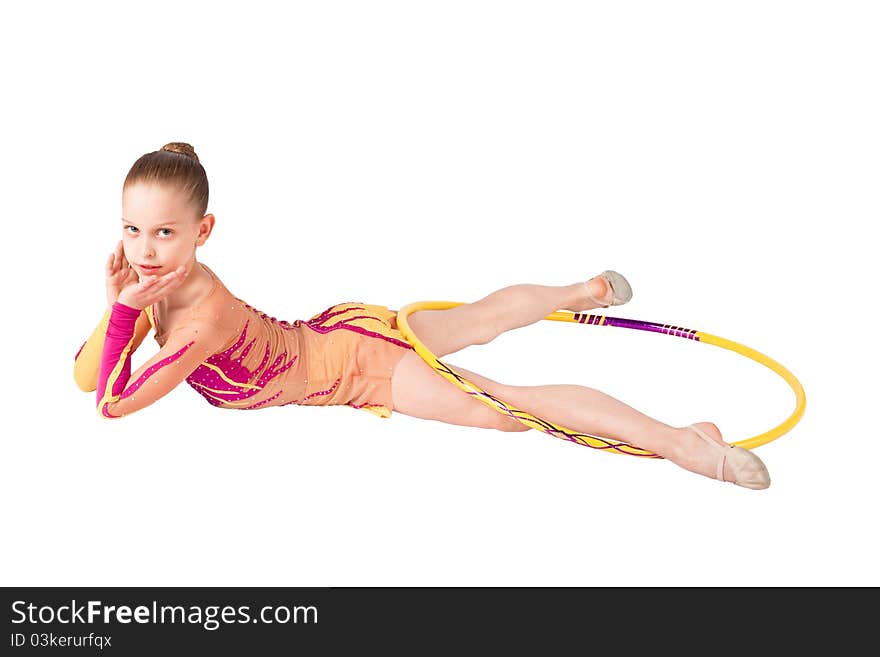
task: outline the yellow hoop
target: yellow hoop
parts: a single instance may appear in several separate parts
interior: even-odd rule
[[[422,359],[448,381],[503,414],[514,418],[531,428],[583,445],[611,452],[645,457],[662,458],[658,455],[628,443],[574,431],[535,416],[489,394],[438,359],[418,338],[409,327],[408,316],[422,310],[442,310],[460,306],[463,302],[437,301],[421,301],[407,304],[397,312],[397,328]],[[785,434],[795,426],[805,412],[806,400],[803,388],[793,374],[778,362],[759,352],[744,345],[721,337],[691,329],[642,321],[588,314],[559,311],[547,315],[544,320],[559,321],[653,331],[715,345],[743,355],[767,367],[777,373],[791,386],[796,398],[796,406],[792,414],[783,422],[767,432],[729,444],[751,449],[769,442]]]

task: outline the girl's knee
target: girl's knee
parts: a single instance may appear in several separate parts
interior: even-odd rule
[[[495,412],[499,419],[496,429],[507,432],[521,432],[530,430],[530,428],[518,420],[500,413]]]
[[[508,432],[523,431],[528,430],[528,427],[512,417],[497,410],[492,406],[480,402],[472,408],[472,414],[468,419],[466,423],[467,425]],[[470,401],[477,401],[473,399]]]

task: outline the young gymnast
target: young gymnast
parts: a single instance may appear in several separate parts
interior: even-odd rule
[[[136,160],[123,184],[122,238],[106,261],[107,308],[103,318],[75,355],[74,377],[81,391],[96,391],[97,410],[102,418],[120,418],[152,404],[184,380],[215,407],[247,410],[282,405],[346,405],[389,418],[393,410],[418,418],[505,431],[528,431],[524,424],[501,414],[439,377],[397,330],[395,311],[380,305],[357,302],[339,303],[308,319],[289,322],[265,314],[231,293],[211,269],[196,259],[196,250],[210,237],[216,218],[207,213],[208,183],[204,169],[190,144],[174,142]],[[679,428],[664,424],[597,390],[577,385],[515,386],[502,384],[457,366],[462,375],[491,394],[535,415],[584,433],[635,443],[693,472],[753,489],[767,488],[770,482],[766,467],[752,451],[726,445],[717,426],[706,421]],[[560,309],[578,312],[624,304],[633,296],[627,280],[616,272],[606,271],[588,281],[559,286],[520,284],[500,289],[478,301],[445,310],[418,311],[409,317],[410,328],[438,358],[472,345],[486,344],[505,331],[529,325]],[[132,375],[131,356],[152,327],[160,350]]]

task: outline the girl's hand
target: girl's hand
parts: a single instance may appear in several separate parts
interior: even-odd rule
[[[130,266],[124,255],[121,239],[117,244],[114,250],[108,257],[105,268],[106,278],[106,285],[108,308],[112,307],[113,303],[117,301],[119,295],[123,288],[133,283],[137,283],[139,279],[137,272]]]
[[[180,285],[185,278],[186,270],[184,266],[180,266],[176,270],[162,276],[152,275],[137,283],[129,285],[120,291],[116,301],[135,309],[141,310],[150,305],[158,303]]]

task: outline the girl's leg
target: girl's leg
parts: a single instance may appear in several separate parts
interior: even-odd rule
[[[688,470],[711,477],[715,475],[717,453],[694,432],[686,429],[673,427],[650,417],[606,394],[594,389],[577,385],[514,386],[500,383],[453,364],[449,364],[454,370],[492,396],[536,416],[579,432],[624,441],[658,454]],[[447,382],[413,351],[403,357],[395,369],[392,379],[393,410],[397,413],[459,425],[498,429],[504,431],[528,431],[529,427],[483,403],[474,396]],[[710,423],[697,423],[700,428],[723,444],[722,437],[716,426]],[[725,480],[732,480],[733,473],[725,465]]]
[[[599,307],[587,298],[588,286],[589,291],[595,298],[611,300],[611,291],[608,283],[603,277],[595,277],[586,283],[582,281],[570,285],[550,286],[531,284],[519,284],[500,289],[474,304],[486,317],[486,322],[494,324],[496,336],[507,331],[533,324],[553,312],[561,310],[585,311]]]
[[[471,345],[485,344],[504,332],[535,323],[551,313],[560,310],[582,311],[600,307],[587,299],[587,285],[582,281],[570,285],[552,286],[529,284],[517,284],[500,289],[475,302],[444,310],[430,310],[413,313],[408,319],[409,325],[426,347],[439,358]],[[590,293],[597,299],[610,301],[612,293],[607,281],[601,277],[595,277],[588,282]]]
[[[691,430],[669,425],[644,414],[614,397],[593,388],[571,384],[532,386],[515,386],[502,384],[460,367],[451,365],[455,370],[493,396],[531,414],[576,431],[629,443],[657,454],[688,470],[714,478],[718,454]],[[501,430],[520,431],[529,429],[520,422],[492,411],[505,419],[505,424],[500,426]],[[713,423],[696,423],[700,428],[720,443],[724,444],[720,431]],[[724,478],[729,481],[733,479],[733,472],[729,465],[725,465]]]

